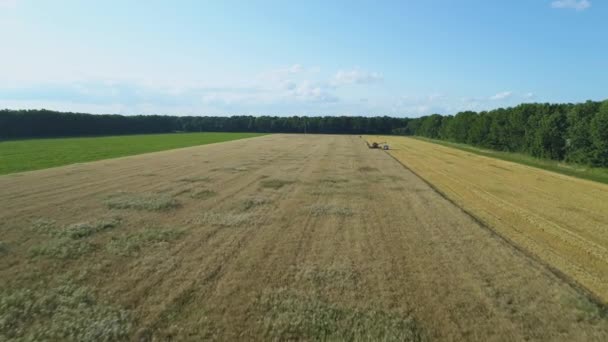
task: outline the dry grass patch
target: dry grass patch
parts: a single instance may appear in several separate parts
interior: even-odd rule
[[[392,181],[403,181],[404,179],[403,177],[395,175],[387,175],[386,178]]]
[[[311,206],[310,205],[309,210],[312,216],[325,216],[332,215],[345,217],[352,216],[354,212],[350,208],[346,207],[339,206],[331,204],[315,204]]]
[[[217,192],[213,191],[214,190],[202,189],[204,190],[200,190],[193,193],[191,193],[190,197],[194,199],[198,199],[200,200],[207,199],[213,197],[217,195]]]
[[[309,287],[322,290],[331,288],[332,289],[336,289],[341,291],[346,290],[356,290],[360,281],[360,274],[353,268],[347,265],[335,264],[323,267],[316,265],[309,265],[301,266],[296,273],[295,279],[299,283],[304,283],[309,285]]]
[[[59,236],[68,237],[74,239],[79,239],[88,237],[94,234],[102,231],[111,229],[117,227],[121,222],[120,218],[112,218],[110,219],[105,219],[97,221],[89,222],[83,222],[70,225],[66,227],[58,232]]]
[[[283,187],[283,186],[295,183],[294,181],[283,180],[279,179],[269,179],[265,180],[262,180],[260,183],[261,187],[266,188],[270,188],[276,190],[277,190]]]
[[[369,193],[362,188],[354,186],[345,187],[337,186],[327,186],[319,188],[310,191],[310,195],[316,196],[320,196],[348,198],[362,197],[369,198]]]
[[[16,288],[0,290],[0,340],[7,341],[122,341],[128,339],[131,328],[130,312],[98,300],[92,291],[69,280],[65,280],[57,286],[49,287],[47,283],[41,283],[31,288]]]
[[[148,228],[144,230],[120,236],[113,236],[106,246],[106,250],[112,254],[124,256],[133,256],[138,254],[143,248],[150,247],[160,247],[165,246],[169,243],[182,237],[187,232],[183,229],[155,228]]]
[[[38,220],[34,222],[32,229],[47,236],[44,241],[30,249],[30,255],[33,257],[48,257],[58,259],[75,259],[94,250],[97,246],[88,240],[93,235],[103,231],[115,228],[120,224],[120,218],[113,218],[94,221],[83,222],[69,225],[64,227],[58,227],[53,221],[43,220]]]
[[[378,172],[379,170],[377,168],[368,166],[363,166],[365,167],[360,167],[358,170],[361,172]]]
[[[608,318],[608,310],[605,306],[601,306],[585,297],[579,297],[579,299],[575,305],[577,315],[577,319],[580,321],[586,320],[592,322],[599,322],[600,320],[604,320]]]
[[[111,209],[130,209],[150,211],[167,211],[179,207],[179,202],[171,196],[164,194],[139,194],[121,193],[110,197],[105,200],[105,204]]]
[[[374,174],[366,177],[366,181],[368,181],[374,183],[393,183],[405,180],[402,177],[394,175]]]
[[[42,233],[44,234],[49,233],[56,229],[56,222],[53,220],[48,219],[44,218],[40,218],[33,220],[31,224],[31,229],[36,232],[38,233]]]
[[[318,297],[286,289],[265,292],[257,299],[256,306],[263,318],[259,322],[267,339],[274,340],[357,341],[426,341],[422,330],[414,319],[375,309],[362,310],[344,307],[322,300]]]
[[[171,193],[171,196],[174,197],[175,197],[190,193],[192,192],[192,189],[188,188],[184,189],[177,190]]]
[[[95,245],[89,241],[75,240],[68,238],[55,238],[46,241],[30,249],[30,255],[33,257],[47,257],[57,259],[76,259],[81,256],[89,253],[95,249]]]
[[[250,224],[257,216],[251,213],[235,213],[227,212],[223,213],[219,212],[209,212],[191,221],[191,223],[202,225],[209,225],[225,227],[233,227],[242,226],[246,224]]]
[[[251,197],[244,200],[242,202],[241,206],[244,211],[249,210],[255,207],[266,205],[272,203],[272,202],[273,201],[268,198],[259,196],[254,196],[256,197]]]
[[[344,185],[350,181],[348,179],[340,178],[324,178],[319,181],[320,185],[324,187],[340,188],[343,184]]]
[[[178,180],[180,182],[189,183],[208,182],[212,179],[210,177],[202,176],[200,177],[185,177]]]
[[[7,254],[8,254],[9,250],[9,248],[8,244],[2,241],[0,241],[0,255]]]

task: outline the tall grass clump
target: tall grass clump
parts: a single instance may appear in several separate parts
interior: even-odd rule
[[[259,322],[265,336],[271,340],[357,341],[426,341],[422,330],[414,319],[379,310],[370,309],[366,310],[342,307],[322,300],[318,297],[297,292],[286,289],[280,289],[273,291],[267,291],[258,298],[256,305],[263,317]]]
[[[257,217],[251,213],[212,212],[204,214],[190,222],[201,225],[209,225],[225,227],[235,227],[244,225],[249,223]]]
[[[130,312],[99,300],[90,289],[70,281],[65,281],[57,286],[51,287],[41,284],[34,288],[0,289],[0,340],[5,341],[123,341],[128,339],[131,328]]]
[[[33,257],[48,257],[58,259],[75,259],[94,250],[96,246],[89,239],[92,235],[117,227],[120,223],[120,218],[112,218],[93,221],[83,222],[69,225],[64,227],[58,227],[54,221],[44,220],[37,220],[33,222],[32,229],[37,232],[43,234],[46,238],[39,244],[30,249],[30,255]]]
[[[242,209],[246,211],[251,209],[255,207],[266,205],[272,203],[272,200],[268,198],[259,196],[253,196],[255,197],[250,197],[243,200],[241,204]]]
[[[213,197],[217,195],[217,192],[207,189],[202,189],[204,190],[200,190],[193,193],[191,193],[190,197],[194,199],[201,199],[199,200],[207,199]]]

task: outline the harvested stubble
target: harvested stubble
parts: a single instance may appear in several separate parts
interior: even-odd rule
[[[190,183],[207,182],[211,181],[211,178],[209,177],[203,176],[200,176],[196,177],[187,177],[179,179],[179,182]]]
[[[86,172],[70,173],[67,167],[0,177],[0,239],[10,246],[10,252],[0,257],[0,293],[10,296],[4,289],[27,289],[35,292],[31,279],[47,279],[46,288],[55,288],[59,274],[85,274],[77,284],[87,287],[94,301],[87,301],[82,309],[99,306],[130,309],[128,321],[115,314],[93,314],[83,311],[81,323],[74,322],[83,332],[110,317],[107,333],[118,331],[118,336],[103,335],[98,340],[229,340],[404,339],[421,334],[432,340],[470,340],[487,341],[516,340],[573,341],[608,340],[608,320],[585,295],[483,227],[382,151],[370,150],[357,137],[329,136],[272,135],[248,141],[185,149],[79,165]],[[230,168],[236,165],[252,165],[248,171],[239,173],[216,172],[208,189],[221,190],[216,200],[195,201],[184,195],[179,211],[121,210],[124,225],[70,241],[92,242],[95,251],[77,261],[27,257],[29,248],[55,238],[49,233],[75,222],[86,222],[114,211],[100,204],[100,195],[124,191],[128,194],[154,194],[165,188],[165,194],[184,188],[201,189],[208,184],[175,183],[177,178],[211,173],[211,168]],[[48,340],[45,330],[62,317],[32,316],[35,320],[19,326],[22,340],[34,336]],[[186,236],[177,239],[157,234],[139,235],[146,227],[187,227]],[[317,203],[352,209],[354,215],[314,215],[309,208]],[[261,180],[298,180],[277,190],[263,188]],[[268,198],[273,203],[260,205],[246,200],[257,197]],[[340,186],[327,186],[323,179],[349,180]],[[33,224],[30,217],[49,217],[63,224],[41,220]],[[153,181],[141,176],[142,170],[160,175]],[[375,166],[380,172],[360,172],[359,167]],[[203,164],[191,155],[201,154],[211,163]],[[260,162],[263,154],[272,155],[271,161]],[[400,175],[402,179],[388,179],[388,175]],[[310,193],[322,189],[322,197]],[[85,340],[80,333],[72,339]],[[385,177],[377,183],[372,177]],[[389,190],[401,186],[403,191]]]
[[[115,254],[123,256],[133,256],[139,254],[143,248],[153,246],[162,246],[183,236],[187,232],[183,229],[159,228],[149,228],[139,231],[117,236],[113,236],[106,246],[106,250],[112,254]]]
[[[309,209],[312,216],[324,216],[328,215],[343,216],[352,216],[353,212],[350,208],[336,205],[332,204],[313,204]]]
[[[260,182],[260,185],[264,188],[269,188],[277,190],[287,185],[295,183],[293,182],[295,181],[291,181],[279,179],[267,179],[269,180],[264,180]]]
[[[208,189],[205,189],[201,190],[191,193],[190,197],[194,199],[207,199],[213,197],[217,195],[217,192]]]
[[[177,200],[166,194],[138,194],[122,193],[110,197],[105,200],[105,204],[111,209],[130,209],[152,211],[164,211],[177,208],[180,204]]]

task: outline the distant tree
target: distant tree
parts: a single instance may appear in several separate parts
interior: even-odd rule
[[[468,131],[467,136],[467,143],[471,144],[485,147],[489,146],[488,140],[488,136],[490,128],[492,122],[491,118],[488,113],[482,111],[475,119],[471,124]]]
[[[420,126],[417,131],[417,134],[434,139],[439,138],[440,131],[441,125],[443,120],[441,115],[437,114],[433,114],[433,115],[421,118],[422,121]]]
[[[573,106],[567,114],[566,151],[565,159],[570,162],[586,164],[593,162],[594,156],[594,147],[591,134],[591,121],[595,115],[599,110],[599,102],[588,101],[585,103]]]
[[[477,113],[470,111],[464,111],[466,112],[461,112],[455,115],[451,123],[450,134],[450,140],[461,143],[465,143],[469,141],[469,133],[474,123],[477,118]]]
[[[565,138],[565,124],[566,122],[564,113],[559,112],[555,112],[549,115],[546,115],[541,119],[540,124],[536,133],[537,140],[540,150],[540,157],[559,160],[562,160],[565,154],[565,149],[566,143]]]
[[[598,112],[591,121],[591,136],[594,149],[594,164],[601,166],[608,166],[608,99],[601,104]]]
[[[443,116],[440,125],[438,136],[439,139],[447,140],[451,140],[453,123],[454,121],[454,117],[452,116]]]

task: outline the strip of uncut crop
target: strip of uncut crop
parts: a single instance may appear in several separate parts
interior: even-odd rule
[[[460,143],[456,143],[448,141],[431,139],[417,136],[413,138],[458,149],[475,154],[517,163],[566,175],[608,184],[608,168],[595,167],[591,167],[584,165],[580,165],[553,160],[537,158],[520,153],[490,150]]]
[[[588,289],[603,301],[608,302],[608,185],[562,175],[514,163],[478,155],[464,151],[405,137],[385,137],[377,138],[367,137],[369,141],[377,139],[388,142],[391,147],[390,154],[436,187],[453,201],[482,220],[502,235],[535,255],[545,262],[569,276]]]

